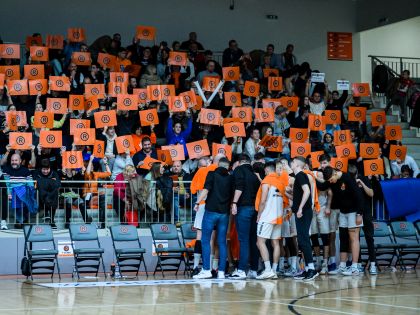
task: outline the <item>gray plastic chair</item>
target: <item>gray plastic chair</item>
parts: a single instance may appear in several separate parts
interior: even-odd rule
[[[384,261],[388,263],[385,266],[391,267],[395,258],[397,258],[396,263],[400,260],[399,253],[400,245],[396,244],[389,227],[386,222],[380,221],[373,221],[374,229],[374,238],[376,253],[377,261]]]
[[[197,235],[197,231],[194,227],[193,223],[183,223],[180,228],[184,247],[186,248],[188,254],[187,259],[188,265],[189,263],[189,268],[192,269],[191,266],[193,264],[194,254],[194,248],[192,247],[187,247],[187,243],[196,240]]]
[[[397,243],[400,247],[399,252],[399,262],[402,268],[405,269],[407,264],[414,264],[414,269],[415,269],[420,258],[420,240],[418,234],[414,225],[412,222],[404,221],[397,221],[390,224],[393,234],[396,245]]]

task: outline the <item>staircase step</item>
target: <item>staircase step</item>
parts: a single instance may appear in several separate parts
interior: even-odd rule
[[[406,129],[402,131],[403,137],[403,139],[407,137],[407,138],[412,137],[412,138],[416,137],[416,130],[408,129],[407,131]],[[418,139],[420,139],[419,137]]]
[[[404,137],[403,135],[402,143],[405,145],[420,145],[420,138],[414,137]]]
[[[398,123],[399,121],[399,117],[395,115],[386,115],[386,119],[387,123]],[[372,116],[368,115],[366,117],[367,122],[370,122],[371,121],[371,117]]]
[[[409,123],[407,122],[397,122],[399,123],[394,122],[390,122],[390,123],[387,124],[390,125],[400,125],[402,129],[409,129]]]

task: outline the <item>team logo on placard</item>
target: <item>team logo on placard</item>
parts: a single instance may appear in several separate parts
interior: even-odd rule
[[[234,133],[238,133],[239,131],[239,127],[235,125],[233,126],[231,126],[231,131]]]
[[[86,141],[89,140],[89,134],[86,132],[82,132],[80,136],[80,138],[82,141]]]
[[[269,118],[269,114],[267,112],[263,111],[261,114],[261,116],[264,120]]]
[[[212,113],[207,113],[207,118],[209,121],[213,121],[215,119],[215,115]]]
[[[18,136],[16,139],[16,143],[19,145],[24,145],[25,143],[25,138],[21,136]]]
[[[11,47],[7,47],[5,51],[7,55],[13,55],[14,51],[15,50]]]
[[[343,168],[344,164],[343,165],[342,161],[337,161],[335,165],[336,168],[341,170]]]
[[[191,101],[191,99],[189,95],[185,95],[184,98],[184,100],[186,103],[190,103]]]
[[[287,103],[287,107],[290,107],[288,108],[293,107],[293,101],[292,100],[288,100]]]
[[[365,88],[362,86],[358,86],[358,92],[360,93],[364,93],[365,92]]]
[[[104,115],[103,117],[102,115],[101,121],[104,123],[109,123],[110,121],[110,117],[108,115]]]
[[[345,134],[341,134],[339,135],[339,139],[341,142],[345,142],[346,140],[347,139]]]
[[[168,232],[169,231],[169,227],[166,225],[162,225],[160,228],[162,232]]]
[[[97,151],[96,149],[97,153],[100,153],[98,154],[102,153],[102,145],[100,144],[97,145]]]
[[[233,103],[236,103],[237,101],[237,97],[235,95],[231,95],[230,97],[230,101]]]
[[[182,56],[178,55],[175,55],[175,61],[177,62],[181,62],[182,60]]]
[[[35,55],[38,57],[43,57],[43,51],[41,50],[36,50]]]
[[[84,55],[79,55],[78,57],[78,61],[82,62],[86,62],[84,61],[86,60]]]
[[[331,113],[330,118],[330,119],[334,121],[337,120],[337,115],[335,113]]]
[[[131,99],[127,98],[125,98],[123,102],[125,106],[130,106],[132,104]]]
[[[108,65],[110,62],[110,58],[108,57],[104,57],[103,59],[103,63],[106,65]]]
[[[13,89],[18,92],[22,90],[22,87],[20,83],[16,83],[13,85]]]
[[[142,100],[146,100],[147,98],[147,93],[142,92],[142,93],[139,94],[139,98]]]
[[[378,169],[378,165],[376,163],[372,163],[370,166],[370,169],[373,171],[377,171]]]
[[[55,142],[55,136],[52,134],[48,134],[50,135],[47,135],[46,139],[47,143],[50,143],[51,144]]]
[[[61,106],[61,103],[59,102],[53,102],[52,106],[54,110],[60,110]]]
[[[152,92],[152,94],[156,97],[160,95],[160,91],[158,89],[154,89]]]
[[[80,38],[80,33],[78,31],[74,31],[73,34],[73,38],[78,39]]]
[[[70,155],[68,159],[69,163],[74,164],[78,163],[77,162],[77,157],[74,155]]]
[[[377,123],[378,122],[382,122],[383,120],[383,119],[382,115],[377,115],[376,118]]]
[[[252,93],[254,93],[256,91],[255,86],[250,86],[249,88],[249,92]]]
[[[170,149],[170,153],[171,157],[176,157],[178,152],[176,152],[178,151],[174,149]]]
[[[304,147],[298,147],[297,149],[297,153],[301,155],[305,154],[306,151]]]
[[[235,76],[235,71],[231,70],[228,71],[228,76],[232,78],[233,77]]]
[[[150,34],[149,30],[145,29],[143,29],[142,34],[143,36],[148,37],[150,36]]]
[[[38,74],[38,70],[36,68],[32,68],[30,71],[30,74],[33,76],[37,76]]]
[[[194,148],[194,152],[197,153],[201,153],[202,152],[202,148],[201,145],[195,145]]]
[[[64,82],[61,80],[57,80],[56,83],[57,87],[63,87],[64,86]]]
[[[7,69],[5,72],[6,76],[8,77],[12,77],[14,75],[14,71],[11,69]]]
[[[91,89],[91,94],[94,95],[98,95],[99,93],[99,89],[95,87]]]
[[[402,151],[400,149],[396,149],[395,151],[395,155],[398,157],[401,157],[402,155]]]
[[[119,86],[114,86],[114,90],[115,94],[117,94],[121,93],[121,87]]]
[[[73,105],[75,106],[79,106],[80,104],[80,100],[76,98],[76,99],[73,100]]]
[[[275,79],[275,81],[274,79],[272,83],[274,87],[278,87],[279,85],[279,81]]]
[[[366,152],[368,155],[372,155],[374,152],[374,148],[369,146],[369,147],[366,148]]]
[[[350,149],[346,148],[344,148],[343,151],[343,155],[347,157],[349,156],[351,152],[350,153]]]
[[[243,119],[244,118],[246,117],[246,112],[244,111],[239,111],[238,114],[239,118]]]
[[[218,150],[218,154],[221,154],[226,155],[226,150],[223,148],[219,148]]]
[[[315,118],[314,125],[316,127],[320,127],[321,125],[321,121],[317,118],[316,120]]]
[[[125,148],[129,148],[130,146],[130,141],[128,139],[124,139],[122,143],[122,144]]]
[[[182,102],[180,100],[176,100],[174,103],[174,107],[177,108],[181,108],[182,106]]]
[[[394,137],[398,134],[397,133],[396,129],[391,129],[390,134],[393,138]]]
[[[304,136],[302,132],[297,132],[296,134],[296,138],[297,140],[301,140],[305,137]]]
[[[43,87],[43,85],[42,84],[38,82],[38,83],[35,84],[35,88],[37,91],[41,91]]]
[[[163,94],[166,96],[170,96],[170,89],[168,88],[164,88],[163,90]]]
[[[47,116],[42,116],[40,119],[41,123],[43,124],[47,124],[49,120]]]
[[[146,116],[146,120],[149,121],[153,121],[154,119],[154,115],[152,113],[148,113]]]
[[[354,115],[356,118],[360,118],[361,116],[362,115],[360,110],[355,110]]]

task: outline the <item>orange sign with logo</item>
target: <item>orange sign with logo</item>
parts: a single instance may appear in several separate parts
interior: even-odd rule
[[[140,125],[142,126],[146,126],[155,125],[159,124],[159,119],[158,114],[156,109],[151,109],[147,110],[142,110],[139,112],[140,118]]]
[[[232,148],[230,145],[224,144],[213,143],[212,146],[212,156],[214,157],[218,154],[223,154],[227,159],[231,161],[232,159]]]
[[[169,145],[167,146],[162,146],[162,150],[166,150],[169,151],[171,158],[172,161],[180,161],[185,160],[184,148],[183,145]]]
[[[41,130],[40,133],[39,142],[43,149],[44,148],[61,148],[62,146],[62,132],[61,130],[57,131]]]
[[[234,123],[230,123],[224,124],[224,133],[226,138],[237,137],[246,137],[246,133],[245,128],[243,123],[233,122]]]
[[[183,112],[187,109],[183,101],[183,97],[181,96],[172,96],[168,98],[168,102],[169,110],[173,112]]]
[[[86,97],[85,104],[85,110],[88,111],[92,111],[99,108],[99,103],[98,96],[91,96],[87,98]]]
[[[366,120],[366,115],[367,109],[364,107],[351,106],[347,109],[349,110],[348,115],[348,121],[363,122],[367,121]]]
[[[38,61],[45,62],[49,60],[49,51],[48,47],[38,46],[31,46],[30,49],[30,56],[33,62],[34,61]]]
[[[0,59],[20,59],[20,45],[18,44],[0,44]]]
[[[51,112],[55,114],[65,114],[68,112],[67,103],[67,98],[47,98],[47,100],[46,111]]]
[[[82,151],[67,151],[63,152],[62,157],[63,169],[74,169],[83,168],[84,165]]]
[[[200,123],[203,124],[214,125],[219,126],[221,121],[221,112],[220,110],[208,109],[203,108],[200,113]]]
[[[138,110],[138,96],[133,94],[121,94],[117,96],[117,110],[121,110],[125,111],[132,110]]]
[[[299,156],[305,157],[305,158],[311,154],[311,145],[308,143],[303,143],[291,142],[291,158],[293,158]]]
[[[28,82],[29,81],[25,79],[23,80],[11,80],[7,82],[7,86],[9,94],[13,96],[16,95],[29,95]]]
[[[71,87],[70,86],[70,81],[68,77],[64,76],[50,76],[49,79],[50,89],[54,91],[65,91],[69,92]]]
[[[343,172],[347,172],[348,166],[348,159],[346,158],[342,158],[335,157],[331,158],[330,166],[338,170]]]
[[[186,144],[187,149],[188,153],[190,159],[196,159],[205,156],[209,156],[210,152],[207,140],[201,140],[199,141],[192,142]]]
[[[351,89],[352,87],[352,92],[354,97],[366,97],[370,96],[370,90],[369,83],[353,83]]]
[[[105,89],[104,84],[85,84],[85,94],[86,98],[88,98],[92,96],[96,96],[100,99],[103,99],[105,96]]]
[[[85,30],[82,28],[68,28],[67,37],[70,42],[82,42],[86,40]]]
[[[7,66],[0,66],[0,73],[4,74],[5,76],[5,80],[19,80],[20,78],[20,70],[19,65],[11,65]]]
[[[186,107],[188,108],[193,107],[196,105],[197,105],[197,98],[193,90],[191,90],[179,94],[183,99],[183,101]]]
[[[19,150],[27,150],[31,149],[32,143],[32,133],[30,132],[10,132],[9,135],[9,145],[10,143],[12,149]]]
[[[72,59],[71,57],[72,62],[79,66],[90,66],[92,61],[90,52],[73,52],[72,55]]]
[[[68,108],[73,111],[75,110],[82,111],[85,109],[84,98],[84,96],[82,95],[77,95],[71,94],[69,95],[68,104]]]
[[[116,138],[115,141],[118,153],[120,154],[128,152],[134,152],[135,150],[134,143],[131,135],[127,135],[125,136],[121,136]]]
[[[379,144],[377,143],[360,143],[359,150],[359,156],[365,159],[375,159],[379,157],[380,155],[380,151]]]
[[[364,172],[365,176],[379,175],[383,175],[384,173],[384,164],[382,159],[373,159],[371,160],[364,160],[363,162],[364,168]]]
[[[183,66],[187,66],[188,64],[188,57],[186,52],[184,52],[170,51],[169,54],[168,64],[170,65]]]
[[[115,64],[117,59],[116,56],[109,54],[104,53],[100,53],[99,52],[97,61],[100,64],[102,68],[107,69],[113,70],[115,68]]]
[[[407,146],[392,145],[391,144],[390,149],[389,159],[392,160],[401,159],[399,160],[404,161],[407,153]]]
[[[295,112],[298,110],[299,98],[297,97],[282,97],[280,98],[281,104],[281,106],[286,107],[289,111],[294,112]]]
[[[335,130],[334,133],[334,145],[338,146],[336,145],[348,144],[352,143],[351,138],[351,134],[350,130]]]
[[[208,91],[213,92],[216,88],[220,82],[220,81],[219,77],[211,76],[205,76],[202,81],[202,88],[204,91]]]
[[[40,64],[42,65],[24,65],[24,76],[25,78],[30,80],[39,79],[44,79],[45,77],[44,69],[44,65]]]
[[[255,119],[258,123],[265,122],[274,122],[274,109],[269,107],[265,108],[255,108]]]
[[[309,133],[307,129],[303,128],[290,128],[289,137],[291,142],[299,143],[303,143],[307,141],[309,137]]]
[[[138,39],[145,40],[149,40],[151,41],[155,39],[156,33],[156,28],[151,26],[137,26],[136,29],[136,38]]]
[[[35,112],[34,115],[34,124],[33,122],[34,128],[45,128],[52,129],[54,124],[54,113],[50,112]]]
[[[51,49],[63,49],[64,45],[64,36],[60,35],[47,35],[46,40],[46,46]]]
[[[38,95],[40,92],[41,94],[42,95],[47,94],[48,90],[48,80],[46,79],[39,79],[37,80],[30,80],[28,81],[29,87],[29,95]]]
[[[234,118],[238,118],[244,123],[248,123],[252,122],[253,118],[252,117],[252,108],[250,107],[243,107],[235,108],[236,107],[232,108],[232,117]]]
[[[94,145],[95,141],[95,129],[93,128],[83,128],[74,130],[74,144],[79,145]]]
[[[325,126],[326,125],[340,125],[341,123],[341,111],[339,110],[325,110],[324,113],[325,116],[323,118]]]
[[[254,97],[258,97],[260,93],[260,84],[252,81],[246,81],[245,84],[243,93],[245,96]]]
[[[386,125],[385,128],[385,138],[388,140],[402,140],[402,131],[401,126],[397,125]]]
[[[344,144],[335,147],[336,151],[337,157],[341,158],[343,157],[349,159],[356,159],[357,157],[356,149],[354,145],[352,144]]]
[[[238,81],[240,78],[240,68],[238,67],[224,67],[222,68],[223,76],[223,80],[228,81]]]
[[[385,111],[374,111],[376,112],[371,112],[371,123],[373,127],[376,127],[385,125],[387,123]]]
[[[312,169],[316,169],[320,168],[320,164],[319,160],[320,156],[324,154],[324,151],[315,151],[310,153],[311,161],[311,163]]]
[[[321,131],[325,130],[324,119],[323,121],[323,116],[319,115],[311,114],[309,114],[308,121],[308,126],[309,130],[314,131]]]
[[[73,135],[76,130],[79,129],[83,129],[90,128],[90,120],[86,119],[70,119],[70,135]]]
[[[95,125],[96,128],[103,128],[106,126],[115,126],[117,125],[116,112],[115,110],[110,110],[106,111],[102,111],[96,112],[94,113]]]
[[[283,151],[283,146],[282,137],[276,136],[275,139],[276,140],[272,143],[271,147],[268,148],[268,151],[273,152],[279,152],[279,153]]]
[[[147,89],[145,88],[139,89],[141,88],[136,88],[134,89],[133,90],[133,95],[137,95],[138,97],[138,103],[141,104],[145,104],[147,101]]]
[[[241,93],[239,92],[224,92],[224,96],[225,106],[238,106],[238,107],[242,105],[241,98]]]
[[[105,155],[105,142],[101,140],[95,140],[92,153],[96,158],[103,158]]]
[[[283,90],[283,84],[282,77],[275,77],[271,76],[269,77],[268,78],[268,90],[273,91],[279,91]]]
[[[110,72],[110,82],[126,82],[128,85],[129,76],[130,75],[126,72]]]

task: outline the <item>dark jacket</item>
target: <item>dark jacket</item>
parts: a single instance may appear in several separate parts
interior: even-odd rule
[[[260,182],[258,178],[253,171],[252,166],[249,164],[239,165],[233,172],[234,182],[234,189],[242,192],[241,196],[238,201],[237,204],[238,207],[245,206],[254,206],[257,193],[260,186]]]
[[[145,159],[147,155],[142,151],[144,150],[141,150],[134,154],[132,158],[134,166],[136,167],[137,174],[145,176],[149,171],[141,168],[137,167],[138,164]],[[150,157],[154,159],[157,159],[157,154],[155,149],[152,149],[152,151]]]
[[[232,200],[234,186],[233,183],[233,178],[225,168],[218,167],[215,171],[209,172],[206,178],[204,188],[208,190],[208,196],[207,196],[205,209],[206,211],[215,212],[223,214],[228,214],[230,209],[231,200]]]
[[[61,186],[61,181],[59,176],[56,171],[51,170],[48,176],[44,176],[41,171],[42,170],[37,170],[34,174],[34,181],[36,179],[39,196],[40,209],[44,207],[49,208],[54,208],[54,209],[58,207],[58,199],[59,189]]]

